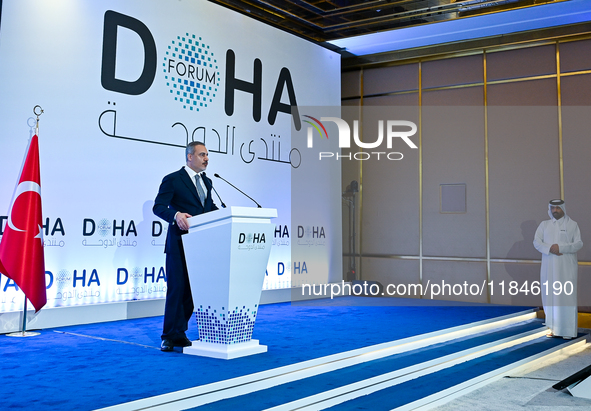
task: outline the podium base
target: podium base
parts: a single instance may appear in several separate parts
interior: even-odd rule
[[[252,340],[246,342],[235,344],[222,344],[210,343],[197,340],[192,342],[192,346],[182,348],[184,354],[203,356],[222,359],[231,359],[267,352],[267,346],[259,344],[258,340]]]
[[[40,335],[40,333],[38,332],[30,332],[26,331],[24,332],[18,331],[20,332],[17,332],[6,334],[6,336],[15,337],[28,337]]]

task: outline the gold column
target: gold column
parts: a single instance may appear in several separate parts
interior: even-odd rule
[[[423,286],[423,176],[422,153],[422,61],[419,61],[418,66],[419,71],[418,76],[418,98],[419,111],[418,126],[419,142],[418,146],[419,152],[419,283]]]
[[[491,267],[490,244],[490,211],[489,188],[489,156],[488,147],[489,149],[488,140],[488,116],[487,93],[487,58],[486,49],[483,52],[483,80],[484,114],[484,132],[485,178],[485,208],[486,230],[486,261],[487,283],[491,284]],[[487,285],[487,302],[491,304],[491,294],[490,285]]]
[[[359,256],[359,264],[355,266],[358,267],[354,278],[361,280],[362,270],[362,262],[363,232],[362,228],[363,226],[363,167],[363,161],[359,161],[359,218],[357,219],[359,222],[359,229],[355,228],[357,232],[359,232],[358,252]],[[363,141],[363,120],[364,86],[364,69],[360,68],[360,92],[359,121],[359,129],[360,137]],[[358,257],[354,256],[355,260]]]
[[[562,117],[561,94],[561,83],[560,64],[560,60],[559,43],[560,42],[556,41],[556,69],[557,73],[556,77],[557,81],[557,88],[558,122],[559,155],[559,167],[560,189],[560,195],[563,200],[565,196],[564,191],[564,175],[563,152],[563,132]]]

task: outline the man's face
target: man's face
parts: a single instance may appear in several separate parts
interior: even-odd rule
[[[205,146],[201,145],[194,146],[194,154],[187,154],[187,165],[193,170],[198,173],[206,170],[208,163],[208,152]]]
[[[564,216],[564,212],[561,207],[557,206],[551,206],[551,210],[553,217],[557,220],[563,217]]]

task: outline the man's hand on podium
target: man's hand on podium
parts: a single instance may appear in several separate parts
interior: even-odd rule
[[[175,216],[175,219],[178,227],[182,230],[188,231],[189,227],[189,223],[187,219],[193,216],[189,215],[191,214],[178,212]]]

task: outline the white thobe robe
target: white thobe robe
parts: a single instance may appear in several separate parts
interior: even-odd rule
[[[576,253],[583,245],[581,240],[580,231],[577,223],[566,215],[558,220],[553,219],[544,221],[539,225],[534,238],[534,247],[542,253],[541,276],[541,285],[542,301],[546,319],[546,325],[555,336],[570,337],[576,337],[578,325],[577,292],[578,264]],[[553,244],[557,244],[562,255],[558,256],[549,252],[550,248]],[[562,285],[562,292],[557,294],[554,284],[557,288]],[[572,287],[567,282],[572,283]]]

